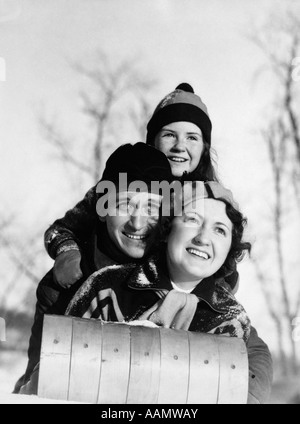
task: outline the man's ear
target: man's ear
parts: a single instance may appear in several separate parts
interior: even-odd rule
[[[106,221],[106,215],[105,217],[103,216],[99,216],[99,220],[103,223],[107,222]]]
[[[168,238],[171,228],[171,221],[169,217],[162,217],[161,222],[161,232],[162,240],[163,242],[167,242]]]

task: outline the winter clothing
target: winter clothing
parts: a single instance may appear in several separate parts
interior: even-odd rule
[[[101,180],[113,182],[119,191],[128,191],[128,186],[124,186],[122,179],[120,182],[120,174],[125,172],[128,185],[135,181],[141,181],[147,185],[150,189],[152,181],[167,181],[171,183],[174,179],[171,172],[171,168],[168,160],[164,154],[153,147],[141,142],[134,144],[126,144],[121,146],[113,152],[106,162],[106,166],[102,176]]]
[[[73,285],[78,280],[84,276],[81,269],[81,263],[82,257],[80,251],[75,249],[71,249],[64,252],[61,252],[57,258],[54,265],[54,275],[57,283],[62,287],[67,289]]]
[[[143,320],[150,321],[159,326],[181,330],[188,330],[195,315],[199,299],[195,294],[179,291],[175,289],[170,291],[166,294],[165,298],[160,300],[141,316],[138,320],[145,321]]]
[[[179,213],[182,208],[199,199],[207,199],[205,198],[220,200],[224,200],[231,204],[236,210],[239,210],[239,206],[234,200],[232,192],[219,183],[214,181],[209,181],[205,182],[199,181],[193,181],[191,182],[185,181],[182,188],[181,192],[176,192],[174,198],[174,210]]]
[[[174,179],[172,175],[170,165],[165,155],[156,149],[143,143],[137,143],[133,145],[128,143],[119,147],[108,159],[100,182],[108,181],[114,184],[117,189],[127,190],[128,186],[124,182],[122,178],[120,180],[120,174],[126,173],[127,184],[129,185],[134,181],[140,181],[146,184],[152,193],[156,185],[151,185],[152,180],[160,182],[165,181],[171,183]],[[67,212],[64,218],[56,221],[45,233],[45,247],[50,256],[54,259],[61,253],[70,250],[77,250],[83,247],[84,243],[90,238],[99,219],[97,212],[97,203],[99,199],[99,184],[89,190],[84,199],[80,202],[71,210]],[[121,183],[122,187],[118,187]]]
[[[67,212],[64,217],[55,221],[48,229],[45,233],[44,240],[46,249],[51,258],[54,259],[64,250],[65,245],[68,249],[72,247],[77,250],[85,245],[88,241],[99,219],[96,209],[98,198],[96,191],[97,186],[95,186],[88,191],[83,199],[72,209]]]
[[[28,355],[28,361],[25,373],[16,383],[13,392],[14,394],[18,394],[22,385],[26,384],[29,380],[35,367],[40,359],[44,315],[46,314],[63,315],[69,303],[76,292],[85,280],[84,278],[75,283],[71,288],[67,290],[58,285],[54,280],[53,271],[52,268],[44,277],[38,285],[36,293],[37,301],[33,324],[31,330],[31,334],[29,342]]]
[[[37,299],[36,308],[29,344],[28,353],[28,364],[24,375],[17,382],[14,389],[14,393],[19,393],[20,387],[28,382],[35,367],[39,361],[41,348],[43,321],[44,314],[64,315],[67,307],[73,297],[86,279],[93,273],[101,268],[115,264],[128,262],[129,258],[117,249],[111,240],[106,230],[106,225],[98,221],[93,230],[93,236],[85,242],[82,251],[82,257],[81,268],[84,276],[67,290],[56,283],[53,273],[53,269],[46,274],[37,287],[36,295]]]
[[[249,366],[249,381],[248,404],[263,404],[268,402],[271,392],[273,377],[273,366],[271,354],[266,344],[259,338],[255,328],[251,327],[250,337],[247,343],[247,347]]]
[[[173,295],[171,282],[168,276],[163,252],[159,257],[154,256],[139,265],[130,264],[108,267],[96,272],[86,281],[75,295],[65,314],[86,318],[100,318],[106,321],[130,321],[138,319],[145,319],[145,312],[150,309],[153,314],[153,306],[159,302],[156,309],[156,315],[161,316],[170,324],[174,321],[176,328],[185,328],[176,326],[176,322],[186,323],[189,314],[185,314],[185,318],[177,317],[177,313],[185,306],[181,302],[184,294],[180,293],[179,302],[170,303],[169,294]],[[247,342],[250,332],[250,322],[243,308],[236,300],[233,295],[220,284],[222,280],[218,281],[213,276],[201,281],[189,296],[190,302],[189,306],[194,313],[190,318],[191,322],[188,328],[191,331],[208,332],[216,334],[223,334],[242,338]],[[156,318],[154,322],[158,322],[162,318]],[[200,302],[194,303],[195,297]],[[173,315],[173,319],[169,318]]]
[[[212,126],[208,113],[206,105],[202,101],[200,97],[194,94],[193,88],[188,83],[182,83],[175,90],[163,98],[156,108],[147,126],[147,143],[153,145],[156,134],[161,130],[161,128],[173,122],[181,121],[185,121],[193,123],[199,127],[203,134],[205,140],[210,146]]]

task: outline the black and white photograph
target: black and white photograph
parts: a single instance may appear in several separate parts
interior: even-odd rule
[[[0,0],[0,325],[0,404],[97,404],[100,419],[136,420],[181,418],[200,419],[200,404],[300,404],[300,0]]]

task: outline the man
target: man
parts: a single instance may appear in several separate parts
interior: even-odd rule
[[[108,265],[139,261],[154,245],[157,224],[159,217],[159,209],[162,205],[163,200],[157,189],[158,185],[152,184],[153,180],[158,183],[165,181],[169,183],[173,181],[170,165],[165,155],[153,147],[142,143],[138,143],[134,145],[126,144],[118,148],[109,158],[97,190],[102,196],[97,195],[98,201],[94,206],[96,218],[91,222],[93,229],[92,234],[77,249],[64,243],[64,250],[57,252],[58,258],[68,253],[68,262],[72,253],[77,263],[77,255],[81,256],[80,266],[82,275],[80,279],[72,284],[67,279],[65,284],[58,283],[55,274],[55,268],[49,271],[39,284],[37,290],[37,301],[35,314],[28,351],[29,362],[24,376],[20,378],[15,387],[14,393],[19,393],[20,387],[28,381],[32,372],[40,357],[41,341],[44,314],[50,314],[63,315],[70,301],[83,282],[94,272]],[[106,208],[104,204],[100,205],[100,201],[107,198],[106,194],[101,191],[105,185],[104,181],[110,183],[114,195],[110,192],[110,201]],[[140,188],[144,191],[139,192],[130,190],[131,184],[139,181]],[[99,217],[100,209],[106,213]],[[68,266],[72,268],[72,261]],[[74,209],[72,214],[74,218]]]

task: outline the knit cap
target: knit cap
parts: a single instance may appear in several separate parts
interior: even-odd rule
[[[106,166],[101,179],[97,186],[96,191],[98,199],[96,207],[97,212],[100,217],[104,217],[108,214],[109,207],[114,209],[117,201],[117,193],[130,191],[138,194],[141,192],[162,195],[162,205],[168,202],[168,197],[163,196],[160,186],[161,182],[172,183],[173,177],[168,159],[163,153],[153,147],[141,142],[132,145],[128,143],[121,146],[115,151],[112,154],[106,162]],[[109,206],[106,202],[110,199]]]
[[[182,83],[172,92],[165,97],[163,99],[156,108],[147,126],[147,144],[153,145],[155,136],[161,129],[163,127],[173,122],[184,121],[193,123],[201,129],[205,140],[210,146],[211,142],[211,137],[212,125],[208,113],[207,108],[199,96],[195,94],[193,89],[188,83]]]
[[[116,149],[107,160],[105,169],[102,176],[102,181],[112,181],[118,188],[120,181],[120,174],[126,174],[127,183],[129,184],[134,181],[143,181],[148,186],[150,186],[152,181],[165,181],[172,182],[174,178],[173,178],[169,162],[166,156],[161,152],[153,147],[141,142],[134,144],[125,144]]]
[[[220,182],[210,181],[205,182],[199,181],[185,181],[183,185],[182,190],[175,193],[174,200],[174,211],[176,216],[181,215],[181,211],[189,204],[195,202],[199,199],[213,199],[227,202],[233,206],[236,210],[239,210],[239,204],[234,200],[232,192],[219,183]]]

